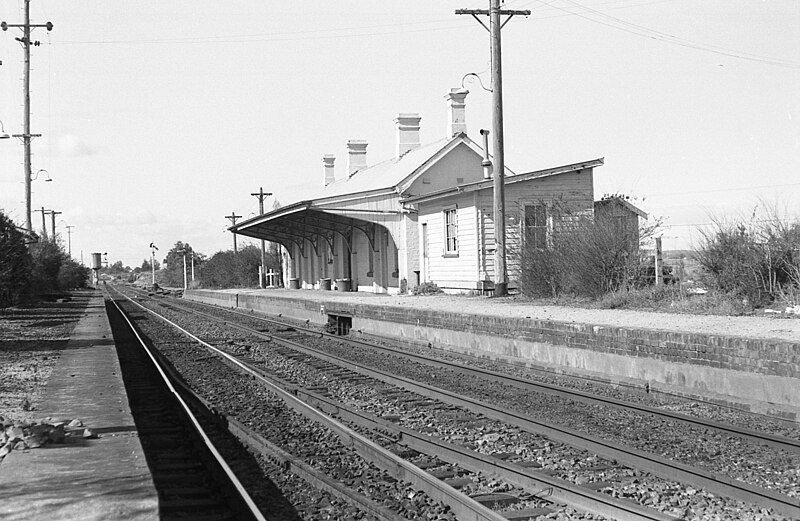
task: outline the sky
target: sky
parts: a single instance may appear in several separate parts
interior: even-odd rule
[[[392,157],[395,144],[394,116],[400,112],[420,112],[422,143],[444,138],[446,123],[445,93],[475,72],[488,84],[488,33],[471,17],[454,15],[457,8],[487,8],[488,0],[318,1],[190,0],[118,2],[31,0],[31,23],[53,22],[53,32],[35,29],[31,76],[32,132],[43,134],[33,142],[33,172],[44,169],[33,183],[32,208],[57,209],[57,233],[72,225],[72,257],[90,262],[90,252],[108,252],[108,259],[136,267],[149,257],[149,244],[154,241],[162,255],[179,240],[207,255],[233,247],[227,215],[255,216],[259,186],[274,194],[265,204],[290,204],[322,186],[322,155],[335,153],[337,175],[345,175],[347,139],[366,139],[368,164]],[[531,9],[531,17],[515,17],[502,29],[506,165],[518,173],[603,157],[606,165],[595,169],[595,199],[610,193],[626,194],[653,218],[663,218],[664,249],[688,248],[697,243],[697,227],[729,216],[761,217],[755,208],[775,207],[788,218],[800,216],[800,1],[783,0],[507,0],[506,9]],[[23,51],[14,38],[20,30],[0,31],[0,119],[8,133],[23,132]],[[0,209],[24,225],[23,147],[17,139],[0,140]],[[467,123],[469,136],[480,143],[479,128],[491,128],[491,94],[468,78]],[[23,0],[0,0],[0,21],[22,23]],[[33,213],[34,228],[41,228],[40,213]]]

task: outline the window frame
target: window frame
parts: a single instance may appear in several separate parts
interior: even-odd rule
[[[443,226],[443,257],[458,257],[459,253],[458,222],[458,207],[454,205],[443,208],[442,212]],[[448,223],[448,215],[452,215],[452,221]],[[451,247],[451,240],[453,246]]]
[[[522,219],[523,240],[527,243],[530,241],[533,242],[532,247],[538,250],[544,250],[550,247],[551,231],[551,226],[552,222],[549,213],[547,204],[543,202],[532,202],[523,204]],[[543,223],[538,225],[528,225],[528,208],[538,208],[542,208],[543,216]],[[536,231],[541,231],[542,236],[541,239],[537,239],[537,235],[534,235]]]

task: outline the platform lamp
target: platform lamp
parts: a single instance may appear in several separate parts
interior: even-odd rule
[[[9,139],[11,136],[7,133],[5,132],[4,127],[2,120],[0,120],[0,139]]]
[[[50,182],[53,180],[50,176],[48,171],[44,169],[40,169],[35,172],[35,173],[31,175],[31,180],[37,180],[40,173],[44,172],[44,173],[46,177],[44,180],[46,182]]]

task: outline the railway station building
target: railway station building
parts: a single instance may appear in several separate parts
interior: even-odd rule
[[[286,286],[301,289],[335,289],[397,294],[424,282],[433,282],[446,291],[492,290],[494,245],[493,226],[493,179],[484,179],[484,149],[466,134],[466,90],[452,89],[445,97],[448,117],[445,137],[432,143],[420,144],[420,115],[400,112],[395,119],[396,149],[393,157],[371,164],[367,159],[367,141],[348,140],[345,169],[337,168],[335,155],[322,156],[322,185],[318,193],[268,213],[249,219],[229,228],[234,233],[281,244],[283,252],[283,278]],[[519,256],[524,240],[537,240],[545,247],[549,235],[560,226],[551,209],[555,203],[569,208],[572,215],[594,215],[593,170],[604,163],[602,158],[547,169],[520,173],[505,169],[507,267],[511,287],[519,276]]]

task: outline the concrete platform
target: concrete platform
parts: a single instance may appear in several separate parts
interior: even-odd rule
[[[99,437],[61,445],[51,445],[27,451],[12,451],[0,464],[0,520],[153,520],[158,519],[158,499],[129,408],[116,351],[102,296],[96,291],[89,300],[85,315],[78,323],[45,388],[41,417],[81,419]]]
[[[288,317],[319,324],[349,320],[352,335],[386,336],[553,371],[582,375],[613,383],[623,383],[745,408],[800,422],[800,319],[691,315],[619,310],[569,308],[558,306],[537,306],[523,299],[458,296],[454,295],[406,296],[312,290],[238,289],[234,290],[186,290],[183,298]]]

